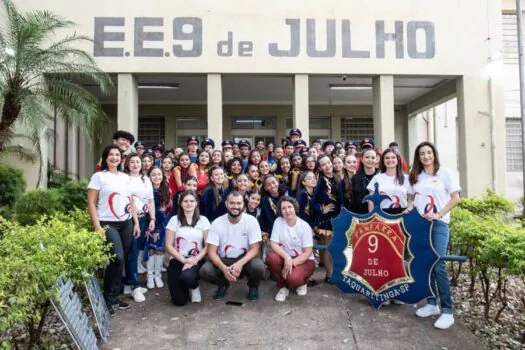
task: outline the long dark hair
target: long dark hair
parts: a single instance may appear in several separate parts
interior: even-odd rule
[[[303,157],[301,167],[303,172],[306,171],[313,171],[315,174],[317,171],[317,163],[315,159],[316,158],[311,155],[307,155]],[[310,159],[310,158],[314,160],[314,169],[308,169],[307,166],[307,160]]]
[[[310,170],[305,170],[300,174],[297,185],[297,191],[296,189],[297,196],[304,188],[305,190],[305,185],[304,187],[303,183],[307,175],[310,173],[314,174],[314,176],[316,175],[314,171]]]
[[[414,153],[414,158],[412,167],[409,176],[409,181],[411,185],[417,184],[417,178],[420,173],[424,171],[424,167],[419,158],[419,153],[421,148],[427,146],[431,148],[433,152],[434,156],[434,174],[438,172],[440,165],[438,152],[435,146],[431,142],[425,141],[417,146]]]
[[[227,173],[228,175],[233,177],[234,175],[231,170],[233,163],[237,161],[238,162],[239,162],[241,168],[241,172],[242,174],[243,163],[241,158],[239,157],[234,157],[228,161],[226,165]],[[239,175],[238,173],[237,175]]]
[[[216,170],[219,170],[224,171],[223,168],[218,165],[213,165],[209,168],[208,173],[208,182],[211,187],[213,191],[215,202],[215,208],[219,207],[220,204],[223,199],[218,187],[211,180],[213,172]],[[222,183],[220,187],[222,188]]]
[[[180,195],[179,200],[177,214],[177,218],[180,223],[180,226],[187,226],[194,227],[200,219],[199,202],[199,197],[195,191],[190,191],[186,190]],[[192,195],[195,199],[197,204],[194,211],[191,223],[188,223],[183,209],[181,204],[185,197]]]
[[[108,158],[111,151],[111,150],[116,149],[118,150],[122,159],[122,152],[117,145],[113,144],[105,147],[102,154],[101,166],[101,170],[104,171],[104,170],[108,170],[107,162],[107,158]],[[120,171],[120,166],[117,166],[117,170]]]
[[[156,166],[152,166],[149,171],[148,173],[148,177],[150,177],[151,173],[154,169],[158,169],[161,172],[163,179],[160,184],[158,191],[159,191],[159,199],[161,206],[167,206],[169,202],[170,198],[170,189],[165,175],[163,171],[160,167]]]
[[[345,166],[346,158],[351,156],[355,158],[357,158],[353,155],[346,155],[343,159],[343,169],[342,169],[344,177],[343,176],[344,192],[345,190],[344,195],[345,199],[349,200],[351,196],[352,185],[351,180],[352,176],[356,174],[351,175],[348,171]]]
[[[386,148],[381,156],[380,165],[380,172],[382,173],[386,173],[386,165],[384,164],[385,156],[389,153],[393,153],[396,157],[397,161],[396,172],[395,178],[398,185],[403,185],[404,181],[404,174],[402,168],[402,163],[401,158],[398,152],[390,148]]]
[[[356,174],[360,174],[362,176],[366,176],[364,163],[362,159],[360,159],[359,162],[360,162],[358,172],[357,170]],[[376,155],[377,157],[377,152],[375,149],[371,148],[368,149],[365,149],[362,154],[362,156],[363,158],[366,153],[373,151]]]

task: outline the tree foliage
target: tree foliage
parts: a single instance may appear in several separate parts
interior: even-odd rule
[[[0,155],[13,148],[8,143],[15,137],[14,130],[15,122],[23,126],[27,132],[24,136],[30,140],[36,153],[41,154],[40,141],[50,137],[48,122],[58,115],[66,119],[69,125],[80,126],[88,140],[94,135],[99,135],[102,127],[107,118],[102,110],[99,100],[80,84],[84,83],[95,84],[103,94],[108,94],[112,83],[110,77],[98,68],[92,56],[79,48],[82,43],[92,41],[89,37],[80,35],[73,31],[74,23],[46,10],[37,10],[22,12],[18,10],[12,0],[0,0],[0,11]],[[57,32],[64,33],[60,38],[56,36]]]

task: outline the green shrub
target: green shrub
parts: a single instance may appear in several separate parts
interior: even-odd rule
[[[18,198],[22,195],[25,190],[26,184],[23,174],[22,170],[15,168],[9,166],[5,164],[0,164],[0,207],[13,207]]]
[[[476,215],[481,217],[509,215],[513,212],[515,205],[511,200],[498,194],[492,190],[488,190],[483,198],[462,198],[457,206],[460,208],[465,209]]]
[[[66,172],[62,170],[56,169],[48,162],[47,175],[48,179],[47,184],[48,188],[59,188],[63,186],[68,182],[70,181],[70,180],[67,173]]]
[[[0,307],[0,332],[19,330],[19,334],[14,335],[13,340],[21,334],[29,334],[29,347],[33,346],[39,341],[41,330],[40,326],[44,323],[46,315],[50,309],[50,296],[53,292],[54,284],[63,273],[66,278],[70,278],[78,286],[83,286],[88,270],[100,268],[108,261],[108,247],[103,237],[84,228],[71,221],[64,221],[62,217],[44,217],[34,225],[24,226],[18,223],[5,220],[0,218],[0,231],[5,234],[0,242]]]
[[[58,211],[63,210],[62,201],[62,195],[59,189],[51,189],[47,190],[41,189],[36,189],[25,193],[19,198],[15,205],[14,211],[16,220],[20,223],[26,225],[33,225],[44,215],[52,215]]]
[[[62,201],[63,211],[68,211],[77,208],[87,210],[87,186],[88,184],[86,180],[79,181],[70,181],[66,182],[63,186],[59,188],[62,197]]]

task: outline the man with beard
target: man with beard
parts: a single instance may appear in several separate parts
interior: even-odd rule
[[[259,254],[262,238],[261,232],[258,222],[253,216],[243,213],[244,201],[242,194],[233,190],[226,199],[227,214],[221,216],[214,220],[210,228],[207,239],[208,249],[207,261],[200,270],[201,278],[219,286],[215,295],[215,301],[225,298],[228,287],[236,282],[243,275],[247,277],[249,290],[248,296],[249,300],[254,301],[259,300],[258,287],[264,275],[264,264]]]

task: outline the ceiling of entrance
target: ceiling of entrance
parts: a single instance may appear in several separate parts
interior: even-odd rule
[[[292,76],[261,76],[225,75],[222,79],[224,104],[293,104],[293,81]],[[205,74],[192,76],[186,75],[142,75],[137,77],[139,86],[156,85],[179,85],[176,89],[157,88],[139,89],[140,104],[206,104],[207,94],[207,82]],[[344,104],[354,104],[367,105],[372,104],[372,78],[364,77],[322,76],[309,76],[309,89],[310,103],[322,105],[331,104],[337,105]],[[404,105],[425,94],[448,80],[447,78],[441,77],[416,78],[410,77],[395,77],[394,82],[394,97],[396,105]],[[96,94],[105,103],[116,103],[117,99],[116,89],[110,96],[102,96],[95,87],[85,84],[87,88]],[[335,90],[333,85],[350,85],[360,90]]]

